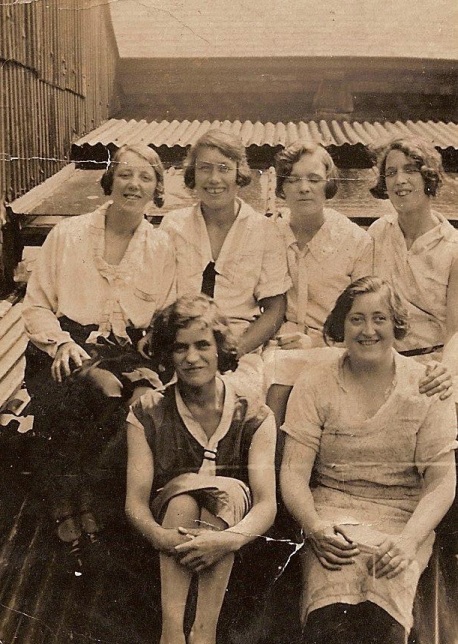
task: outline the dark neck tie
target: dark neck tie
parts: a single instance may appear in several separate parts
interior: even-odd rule
[[[214,297],[215,279],[216,275],[215,266],[215,262],[209,262],[202,274],[202,281],[201,292],[213,298]]]

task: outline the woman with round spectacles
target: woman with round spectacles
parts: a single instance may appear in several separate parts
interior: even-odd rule
[[[232,330],[238,338],[238,358],[261,348],[275,333],[283,321],[285,309],[285,294],[290,285],[284,248],[274,223],[254,210],[238,196],[239,189],[250,184],[251,175],[242,141],[237,137],[219,130],[209,130],[191,147],[185,165],[184,180],[187,187],[195,191],[198,201],[193,207],[169,213],[164,217],[161,228],[169,233],[175,247],[177,259],[177,296],[202,292],[214,298],[231,323]]]
[[[269,387],[267,402],[274,411],[279,427],[283,421],[288,397],[296,378],[310,357],[309,348],[323,346],[322,333],[323,324],[339,293],[355,279],[372,273],[372,243],[367,233],[339,212],[327,206],[327,201],[336,195],[338,184],[337,171],[331,157],[324,147],[310,141],[297,141],[277,154],[276,161],[277,184],[276,193],[278,197],[285,200],[288,208],[276,221],[286,249],[289,272],[293,283],[287,294],[287,306],[285,320],[276,337],[275,345],[265,355],[268,366],[266,370]]]

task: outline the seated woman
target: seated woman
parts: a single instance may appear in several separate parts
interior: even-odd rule
[[[378,149],[378,162],[379,176],[378,183],[371,191],[375,197],[390,200],[396,212],[382,217],[370,226],[368,231],[374,242],[374,273],[394,285],[409,313],[411,331],[406,337],[396,341],[395,346],[400,353],[411,356],[424,364],[434,365],[434,360],[442,361],[454,378],[458,375],[458,233],[446,219],[434,209],[434,200],[443,180],[443,170],[440,155],[431,144],[420,138],[394,138]]]
[[[247,392],[237,391],[233,380],[220,378],[218,372],[236,367],[236,345],[226,321],[211,298],[201,294],[182,298],[156,317],[153,328],[153,346],[162,348],[161,361],[174,366],[177,380],[162,392],[150,390],[135,402],[128,417],[128,462],[126,512],[133,524],[160,553],[162,607],[162,644],[185,644],[184,616],[191,579],[197,573],[198,593],[195,619],[188,642],[194,644],[215,644],[217,623],[236,551],[268,530],[273,523],[276,511],[274,461],[276,429],[272,412]]]
[[[33,455],[40,495],[46,497],[61,540],[69,544],[79,558],[80,539],[84,531],[93,539],[100,527],[95,516],[90,482],[101,450],[125,419],[127,404],[137,386],[150,387],[160,382],[147,361],[134,349],[155,312],[175,299],[175,256],[166,234],[155,230],[144,218],[145,207],[152,198],[158,207],[163,203],[163,167],[157,154],[147,146],[123,146],[115,155],[101,181],[104,191],[112,199],[91,213],[67,219],[52,230],[41,248],[28,284],[23,313],[26,331],[30,340],[26,353],[26,384],[32,400],[35,432],[39,444]]]
[[[214,298],[225,315],[229,318],[232,330],[238,338],[238,358],[263,346],[278,330],[283,320],[285,311],[285,294],[291,283],[288,275],[285,250],[274,223],[254,210],[237,196],[239,188],[250,184],[251,177],[244,146],[239,138],[219,130],[209,130],[191,147],[185,165],[184,181],[187,187],[194,190],[199,201],[192,207],[166,214],[160,227],[169,233],[175,247],[177,259],[177,296],[202,292]]]
[[[277,197],[285,200],[288,208],[276,221],[286,249],[289,273],[293,284],[287,294],[287,305],[285,321],[276,337],[275,349],[266,352],[268,380],[271,385],[267,399],[276,416],[278,425],[283,422],[288,396],[297,377],[306,364],[307,356],[306,349],[323,346],[322,331],[323,325],[338,296],[346,286],[358,278],[372,273],[372,241],[364,230],[334,209],[325,206],[328,200],[335,196],[338,186],[338,177],[336,168],[331,157],[324,147],[313,142],[303,140],[294,143],[276,155]]]
[[[421,395],[417,387],[426,367],[393,351],[394,340],[402,340],[407,333],[407,313],[390,285],[377,278],[365,277],[348,286],[338,299],[325,324],[324,333],[328,342],[345,343],[346,349],[333,349],[333,359],[300,375],[291,395],[283,428],[286,433],[285,451],[281,470],[281,488],[285,504],[301,526],[308,540],[302,555],[303,576],[302,617],[305,641],[309,644],[336,642],[350,644],[369,641],[380,644],[405,644],[412,622],[412,608],[418,580],[431,554],[435,529],[452,502],[455,488],[454,451],[456,447],[456,420],[453,400]],[[313,466],[316,474],[317,486],[312,490],[309,483]]]

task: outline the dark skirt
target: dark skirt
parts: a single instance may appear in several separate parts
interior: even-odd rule
[[[103,477],[106,470],[117,472],[117,476],[124,476],[123,468],[125,464],[125,421],[128,407],[127,402],[137,386],[155,387],[161,384],[150,362],[143,358],[134,348],[141,337],[141,330],[129,330],[133,345],[120,346],[113,338],[100,338],[98,344],[86,344],[85,339],[98,327],[93,325],[84,326],[65,318],[59,318],[62,329],[69,332],[73,340],[82,346],[92,358],[60,384],[54,381],[51,375],[52,358],[31,343],[27,345],[25,379],[31,402],[34,424],[35,445],[31,458],[37,484],[43,494],[54,502],[61,496],[68,496],[69,490],[77,491],[84,481]],[[104,384],[115,376],[121,386],[118,396],[106,396]]]

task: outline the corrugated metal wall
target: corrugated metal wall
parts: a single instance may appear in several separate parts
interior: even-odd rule
[[[115,77],[118,54],[111,23],[108,3],[91,0],[37,0],[30,2],[0,4],[0,199],[13,200],[62,168],[68,161],[72,141],[82,136],[101,124],[118,106]]]

